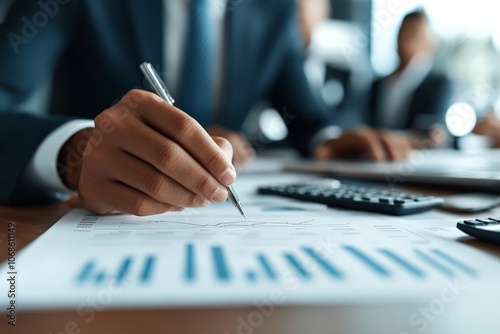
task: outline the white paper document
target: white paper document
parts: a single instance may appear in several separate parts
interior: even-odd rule
[[[82,210],[73,210],[22,252],[18,260],[18,306],[23,309],[72,308],[83,310],[99,305],[110,308],[143,307],[187,307],[233,305],[250,305],[268,302],[278,305],[393,302],[428,300],[446,289],[457,292],[461,288],[493,286],[500,274],[500,264],[494,258],[473,249],[410,230],[400,219],[381,215],[329,209],[322,205],[302,203],[270,197],[255,197],[244,204],[248,219],[244,220],[230,204],[212,205],[207,208],[147,217],[137,217],[128,215],[98,216]],[[5,263],[0,270],[4,278],[8,269]]]

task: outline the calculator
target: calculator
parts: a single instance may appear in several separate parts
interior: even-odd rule
[[[399,216],[413,214],[427,211],[440,206],[444,203],[444,199],[439,197],[424,195],[403,193],[389,189],[377,188],[354,184],[348,184],[335,180],[321,180],[317,181],[274,185],[270,186],[262,186],[258,188],[258,193],[263,194],[283,196],[296,199],[326,204],[329,206],[356,210],[367,211]]]
[[[457,228],[469,235],[492,243],[500,244],[500,217],[495,218],[477,219],[473,219],[462,221],[457,223]]]

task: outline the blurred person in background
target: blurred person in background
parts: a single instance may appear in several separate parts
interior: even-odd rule
[[[496,116],[494,112],[490,112],[487,117],[478,123],[475,128],[474,131],[475,134],[489,137],[494,148],[500,148],[500,119]]]
[[[418,10],[409,13],[403,18],[398,37],[398,51],[400,62],[396,70],[388,76],[373,82],[369,107],[368,124],[383,131],[392,130],[397,130],[402,145],[408,148],[420,148],[423,139],[431,139],[434,145],[442,145],[446,140],[446,134],[439,125],[444,123],[445,114],[450,105],[453,88],[451,81],[444,75],[435,71],[433,67],[433,57],[435,46],[428,18],[423,11]]]
[[[369,118],[367,126],[357,127],[356,131],[366,132],[375,141],[380,143],[391,160],[404,160],[413,149],[422,147],[421,140],[431,137],[436,144],[441,143],[445,135],[440,131],[431,128],[437,123],[442,123],[436,118],[443,118],[451,95],[450,82],[444,77],[431,71],[433,45],[428,22],[424,12],[409,13],[405,18],[401,28],[399,42],[400,66],[391,76],[377,81],[373,85],[372,104],[370,108]],[[306,53],[305,72],[314,94],[322,99],[322,90],[325,84],[326,74],[328,65],[325,60],[312,54],[310,49],[315,29],[330,16],[330,5],[328,0],[297,0],[299,11],[299,19]],[[419,122],[426,122],[432,124],[423,128]],[[379,98],[379,94],[385,94],[383,103]],[[409,129],[420,131],[392,131]],[[334,35],[328,42],[335,43]],[[343,129],[339,127],[337,132],[341,133]],[[422,96],[433,95],[428,99]],[[356,156],[358,152],[353,152],[352,156]],[[411,106],[407,105],[406,102],[411,102]],[[336,110],[330,110],[335,115]],[[382,108],[388,112],[381,112]]]

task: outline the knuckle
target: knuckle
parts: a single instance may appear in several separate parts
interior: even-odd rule
[[[189,207],[197,207],[201,205],[204,201],[205,200],[201,197],[195,194],[190,194],[186,201],[186,206]]]
[[[125,101],[130,102],[135,102],[139,101],[144,100],[147,94],[147,92],[142,90],[136,89],[132,89],[125,94],[124,99]]]
[[[200,180],[196,183],[195,188],[196,192],[199,194],[205,194],[209,196],[211,196],[215,190],[215,188],[212,184],[212,179],[210,176],[206,175],[207,176],[202,176]]]
[[[209,170],[218,169],[222,169],[224,168],[220,168],[226,163],[224,156],[222,154],[218,154],[216,153],[212,157],[211,156],[207,162],[207,166]]]
[[[157,162],[162,166],[167,167],[180,167],[181,152],[181,148],[173,144],[168,145],[159,145],[155,148],[154,157]]]
[[[234,153],[234,149],[232,144],[226,139],[225,138],[217,137],[217,139],[215,139],[216,144],[218,145],[220,149],[224,152],[228,159],[229,162]]]
[[[150,214],[150,211],[149,211],[147,198],[144,196],[139,196],[134,199],[129,211],[130,211],[131,214],[138,216],[146,216]]]
[[[97,116],[94,120],[94,124],[96,129],[102,134],[106,134],[112,132],[115,128],[122,129],[126,123],[126,119],[128,114],[128,109],[124,106],[120,105],[116,105],[104,111]]]
[[[192,135],[194,133],[198,123],[192,118],[184,114],[180,114],[177,119],[175,123],[178,130],[179,137],[188,137]]]
[[[155,173],[150,179],[148,183],[147,184],[147,190],[150,195],[155,198],[156,198],[161,195],[165,191],[166,185],[166,181],[164,176],[160,173]]]
[[[95,127],[98,129],[104,128],[108,126],[110,124],[114,124],[118,123],[119,119],[118,114],[114,113],[112,108],[111,108],[104,111],[97,116],[94,120]]]

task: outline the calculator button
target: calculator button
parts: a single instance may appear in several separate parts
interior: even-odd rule
[[[487,219],[477,219],[475,220],[483,223],[486,224],[497,224],[497,222],[493,220]]]
[[[472,226],[481,226],[486,225],[482,222],[477,220],[466,220],[465,219],[464,224]]]

